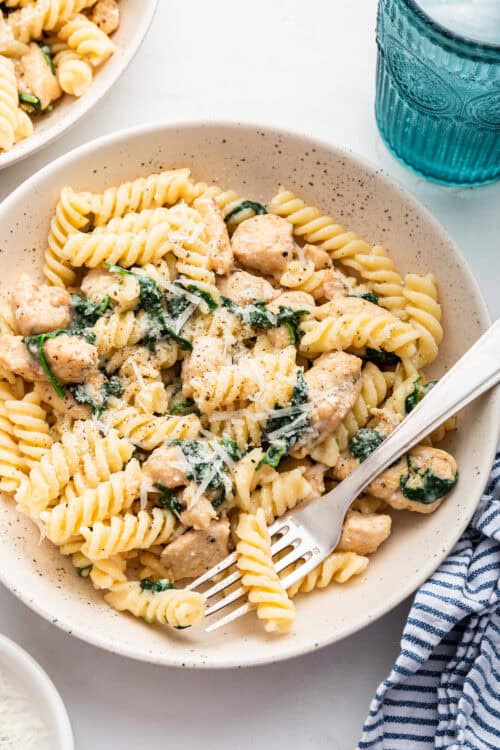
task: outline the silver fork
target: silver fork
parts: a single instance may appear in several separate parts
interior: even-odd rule
[[[269,527],[269,532],[275,540],[271,547],[273,557],[291,546],[291,551],[274,564],[278,573],[294,563],[298,566],[281,580],[284,588],[288,589],[320,564],[335,548],[339,541],[346,512],[359,494],[385,469],[417,443],[470,402],[500,382],[500,318],[480,338],[442,378],[411,413],[381,445],[350,475],[333,490],[321,497],[279,519]],[[236,563],[236,553],[232,553],[210,570],[189,585],[188,589],[196,589],[212,581],[210,588],[204,591],[208,605],[205,615],[210,616],[236,602],[247,592],[240,584],[223,598],[213,599],[241,581],[241,574],[237,569],[214,584],[213,579]],[[246,602],[206,627],[207,632],[213,631],[244,615],[254,608]]]

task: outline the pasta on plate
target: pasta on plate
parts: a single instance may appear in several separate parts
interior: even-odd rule
[[[119,25],[120,10],[116,0],[8,0],[0,5],[0,152],[10,150],[17,142],[30,136],[37,119],[52,111],[54,104],[65,94],[80,98],[92,84],[94,72],[112,56],[116,49],[111,37]]]
[[[390,535],[392,511],[434,512],[458,479],[454,457],[434,445],[455,424],[451,422],[376,478],[347,514],[338,548],[316,569],[286,592],[272,561],[268,524],[291,509],[317,497],[340,482],[384,440],[434,385],[420,369],[436,356],[442,335],[437,287],[433,274],[400,276],[386,249],[364,241],[283,188],[265,205],[192,179],[188,168],[158,173],[92,194],[64,186],[52,219],[41,283],[23,274],[0,306],[0,487],[61,551],[117,611],[126,611],[149,622],[185,628],[203,621],[204,596],[185,587],[234,549],[248,599],[269,632],[287,632],[293,627],[296,595],[347,582],[366,571],[370,557]]]

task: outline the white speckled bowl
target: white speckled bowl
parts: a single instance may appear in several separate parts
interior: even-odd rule
[[[433,270],[439,281],[446,335],[433,374],[442,373],[469,347],[489,323],[488,314],[476,282],[452,241],[427,211],[384,173],[342,149],[303,136],[264,127],[236,124],[190,124],[146,126],[99,139],[64,156],[26,181],[0,207],[0,257],[3,289],[14,283],[20,271],[40,268],[50,220],[60,189],[67,183],[80,190],[98,190],[153,171],[188,165],[196,178],[235,188],[240,195],[266,202],[282,182],[371,241],[385,244],[403,272]],[[349,635],[390,610],[419,586],[447,555],[470,519],[488,476],[496,444],[500,410],[499,394],[486,396],[468,408],[450,445],[460,466],[460,482],[436,513],[430,516],[395,512],[393,535],[374,556],[365,574],[347,586],[333,585],[327,590],[297,598],[297,621],[293,634],[286,637],[267,636],[255,617],[248,616],[229,628],[207,636],[200,628],[181,632],[148,626],[141,621],[111,611],[87,580],[79,579],[71,565],[48,542],[38,544],[39,532],[27,519],[17,514],[10,500],[0,503],[0,579],[25,603],[64,630],[110,651],[160,664],[195,667],[227,667],[260,664],[302,654]]]
[[[92,85],[82,97],[76,98],[65,95],[54,107],[51,113],[37,119],[33,135],[17,144],[7,152],[0,151],[0,170],[12,165],[46,146],[71,127],[94,107],[108,92],[126,69],[139,49],[153,19],[159,0],[125,0],[121,5],[121,15],[120,26],[112,38],[118,49],[106,64],[96,71]]]

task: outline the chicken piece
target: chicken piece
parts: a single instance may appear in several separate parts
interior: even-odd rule
[[[212,521],[207,530],[194,530],[186,532],[165,547],[162,553],[162,561],[168,570],[170,580],[174,581],[186,578],[195,578],[202,574],[218,563],[228,554],[229,524],[228,520]]]
[[[328,252],[314,245],[307,244],[302,248],[302,252],[307,263],[313,263],[315,270],[320,270],[332,267],[332,260]]]
[[[426,503],[408,498],[403,494],[401,486],[401,477],[407,477],[411,474],[409,486],[418,488],[422,486],[422,475],[427,469],[434,477],[452,482],[456,479],[457,473],[456,462],[451,455],[440,449],[424,446],[417,446],[409,451],[408,457],[404,456],[395,464],[387,469],[371,482],[366,491],[371,495],[382,500],[395,509],[400,510],[408,510],[425,514],[430,513],[438,508],[444,497]],[[349,452],[341,453],[339,460],[332,473],[335,479],[340,481],[348,476],[359,464],[358,460],[352,456]]]
[[[142,466],[143,473],[150,479],[153,484],[161,484],[171,489],[187,484],[186,473],[188,469],[188,465],[180,448],[176,446],[161,445],[153,451]]]
[[[233,264],[233,252],[226,225],[221,212],[216,202],[213,198],[206,198],[200,197],[193,203],[194,207],[200,214],[205,225],[205,230],[209,243],[211,268],[217,273],[222,275],[229,273]]]
[[[346,415],[352,408],[358,397],[361,389],[361,372],[362,360],[355,356],[342,352],[322,354],[304,376],[309,388],[309,400],[313,405],[311,416],[312,426],[315,432],[314,444],[318,444],[338,427]],[[310,442],[310,438],[305,441]]]
[[[75,420],[83,420],[90,419],[92,415],[91,408],[88,404],[78,404],[72,394],[66,393],[65,397],[61,398],[56,392],[50,383],[42,381],[37,381],[34,390],[42,402],[47,405],[57,414],[63,416],[67,416]]]
[[[387,437],[392,433],[401,422],[403,418],[400,414],[385,408],[372,408],[371,412],[373,419],[369,422],[368,427],[371,429],[375,429]]]
[[[40,103],[39,109],[43,111],[54,101],[58,99],[62,94],[57,78],[38,44],[34,43],[30,43],[28,52],[19,59],[16,65],[16,70],[18,81],[19,92],[37,97]]]
[[[185,397],[192,397],[193,391],[191,383],[194,378],[201,377],[208,371],[213,371],[226,364],[227,360],[225,345],[223,339],[212,336],[202,336],[194,341],[192,350],[188,356],[183,360],[182,367],[182,392]]]
[[[55,377],[60,383],[81,383],[90,380],[96,373],[98,361],[98,355],[97,348],[81,337],[62,334],[54,338],[47,340],[44,345],[44,353]]]
[[[332,300],[338,297],[346,297],[350,290],[349,286],[346,281],[345,276],[340,272],[333,269],[327,269],[324,274],[322,283],[316,292],[315,289],[315,298],[318,299]]]
[[[268,302],[274,299],[280,293],[265,279],[241,270],[236,270],[227,277],[218,281],[218,287],[222,295],[231,299],[236,303],[240,305],[246,305],[260,301]]]
[[[389,537],[391,529],[392,520],[390,516],[386,514],[364,514],[354,510],[350,510],[347,514],[345,519],[340,541],[335,551],[355,552],[360,555],[365,555],[375,552],[380,545]]]
[[[198,486],[194,483],[190,483],[182,493],[181,500],[186,509],[181,513],[180,518],[181,522],[188,527],[192,527],[197,530],[206,530],[212,521],[217,518],[217,514],[210,501],[204,494],[198,496]]]
[[[20,334],[25,335],[39,334],[67,327],[71,321],[71,297],[67,291],[58,287],[53,287],[36,283],[26,274],[22,274],[11,296],[10,303]]]
[[[270,214],[266,214],[253,217],[242,222],[236,229],[232,237],[232,245],[235,258],[244,266],[278,278],[282,275],[286,268],[287,264],[294,256],[297,248],[292,236],[293,230],[292,224],[283,218]]]
[[[120,15],[119,7],[115,0],[99,0],[94,6],[90,18],[105,34],[110,35],[119,27]]]
[[[115,273],[111,273],[106,270],[97,268],[89,271],[82,280],[81,289],[82,293],[87,297],[95,304],[100,304],[107,296],[116,303],[118,308],[123,311],[131,310],[135,308],[139,302],[140,298],[140,286],[138,281],[134,276]]]
[[[28,381],[46,380],[46,376],[38,359],[31,355],[27,347],[20,336],[4,335],[0,337],[0,367],[17,375]]]

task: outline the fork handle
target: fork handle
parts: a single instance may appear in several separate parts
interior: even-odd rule
[[[500,382],[500,319],[495,322],[438,382],[422,400],[411,413],[377,449],[350,475],[342,483],[346,491],[345,510],[349,507],[355,497],[361,493],[378,475],[423,438],[480,395]]]

